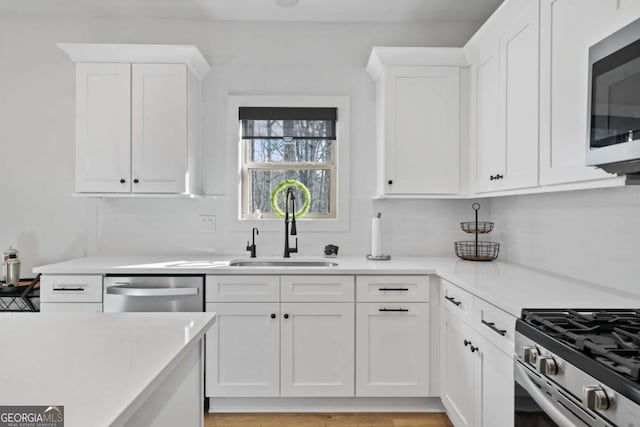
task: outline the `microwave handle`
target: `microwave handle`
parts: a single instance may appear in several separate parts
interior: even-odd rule
[[[516,361],[514,362],[515,374],[515,379],[519,385],[525,389],[533,399],[549,417],[561,427],[577,427],[575,423],[570,420],[556,407],[550,402],[544,394],[529,377],[524,368]]]

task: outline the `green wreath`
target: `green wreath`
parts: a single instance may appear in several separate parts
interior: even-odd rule
[[[278,207],[277,202],[278,194],[289,187],[296,187],[304,196],[305,200],[303,205],[295,215],[296,218],[300,218],[306,214],[310,206],[311,198],[309,189],[301,182],[297,180],[284,180],[274,188],[271,194],[271,204],[273,212],[277,214],[281,218],[285,218],[285,213]]]

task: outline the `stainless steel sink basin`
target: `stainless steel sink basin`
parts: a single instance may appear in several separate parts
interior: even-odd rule
[[[292,260],[290,261],[282,260],[281,261],[275,260],[265,261],[243,260],[234,260],[229,263],[229,266],[238,267],[310,267],[337,267],[339,263],[327,261]]]

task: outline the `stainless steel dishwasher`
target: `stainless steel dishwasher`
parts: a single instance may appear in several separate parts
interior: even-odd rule
[[[204,308],[204,276],[167,276],[163,275],[151,276],[129,276],[107,275],[104,282],[104,312],[202,312]]]

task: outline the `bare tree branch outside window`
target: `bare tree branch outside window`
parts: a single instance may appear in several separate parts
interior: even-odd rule
[[[335,122],[326,120],[242,120],[243,148],[243,217],[250,218],[258,208],[265,218],[276,217],[272,211],[270,198],[273,190],[283,180],[298,180],[308,188],[311,196],[311,202],[307,217],[312,218],[336,218],[335,194],[336,158]],[[296,194],[300,207],[304,200],[304,194]]]

